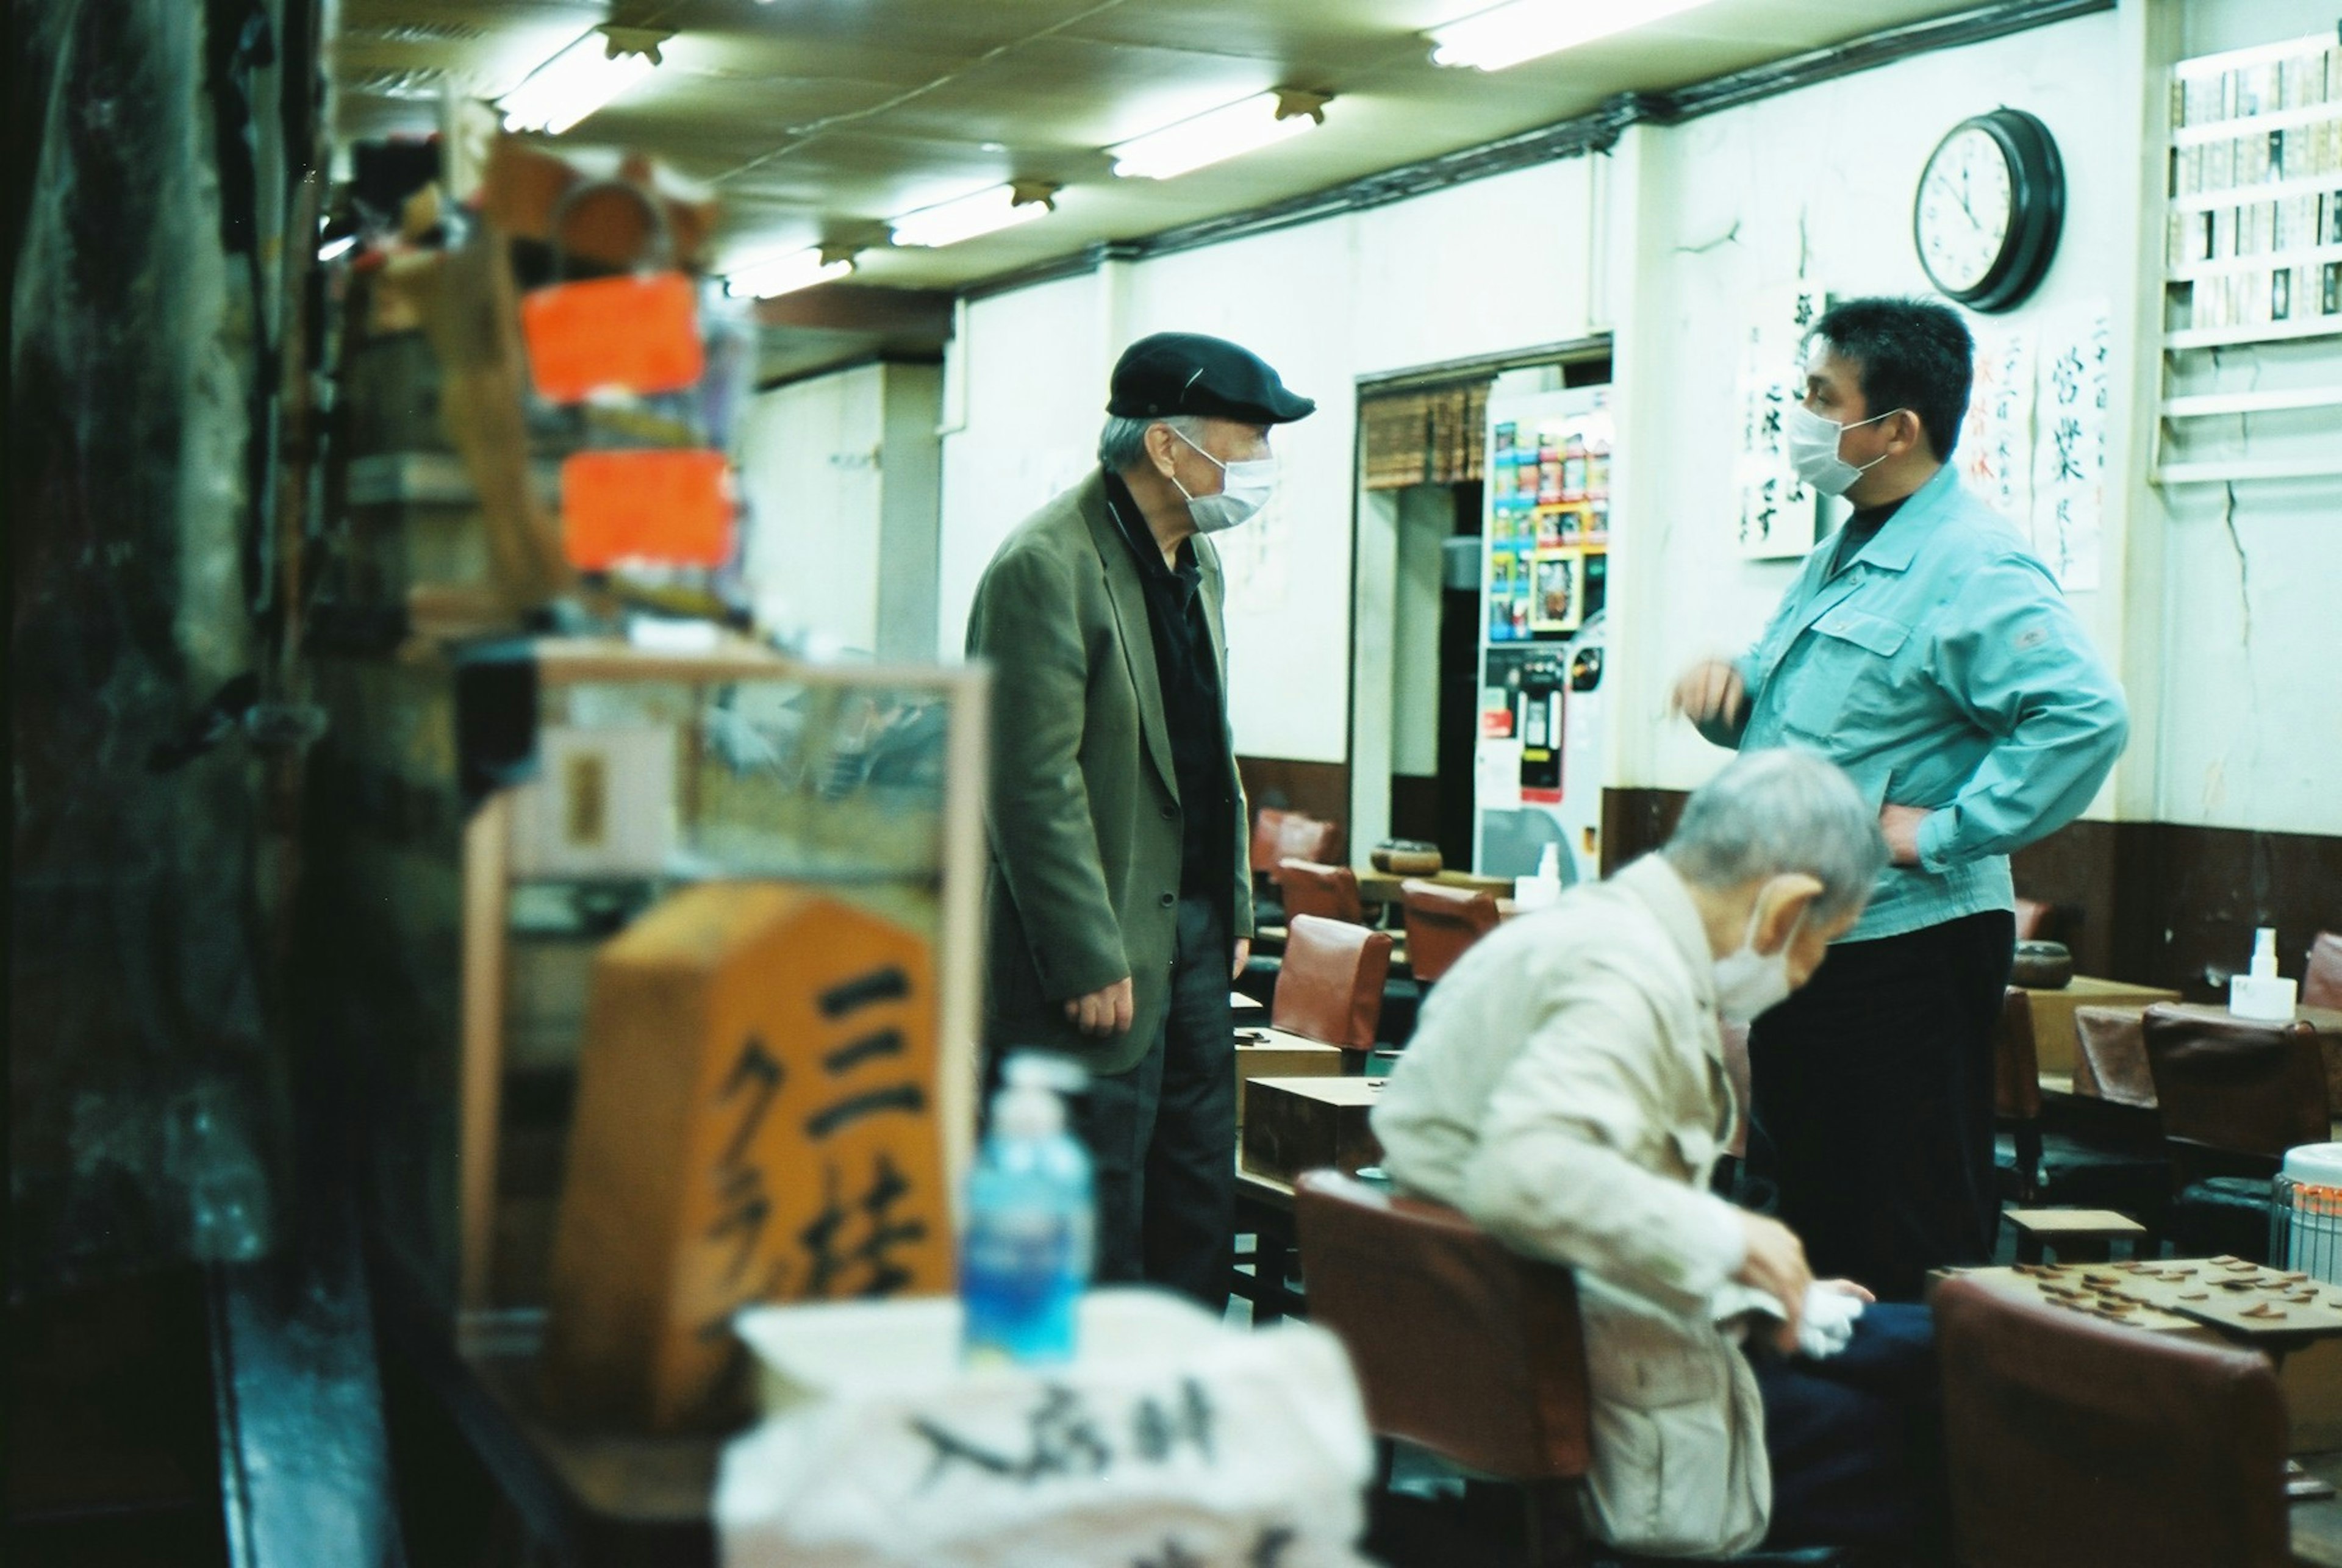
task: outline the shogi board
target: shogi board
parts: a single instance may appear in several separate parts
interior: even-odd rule
[[[1379,1161],[1382,1150],[1368,1124],[1368,1114],[1387,1079],[1329,1076],[1252,1079],[1242,1136],[1243,1164],[1254,1172],[1290,1183],[1306,1170],[1333,1167],[1350,1174]]]
[[[1236,1035],[1236,1121],[1240,1129],[1245,1122],[1249,1080],[1266,1077],[1326,1077],[1342,1075],[1345,1054],[1338,1048],[1296,1034],[1263,1026],[1239,1027]]]

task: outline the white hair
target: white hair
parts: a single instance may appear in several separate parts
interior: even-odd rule
[[[1691,795],[1662,854],[1686,881],[1717,892],[1783,874],[1809,874],[1823,884],[1812,912],[1818,920],[1830,921],[1861,907],[1889,858],[1876,811],[1841,768],[1815,754],[1778,747],[1740,755]]]
[[[1152,418],[1135,418],[1109,414],[1102,429],[1097,446],[1097,457],[1102,467],[1115,474],[1123,474],[1145,462],[1145,433],[1155,424],[1165,424],[1200,447],[1205,434],[1205,419],[1199,415],[1181,414]]]

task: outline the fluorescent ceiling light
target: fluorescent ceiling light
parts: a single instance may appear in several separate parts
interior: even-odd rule
[[[906,214],[892,220],[891,237],[896,245],[930,247],[946,245],[1037,219],[1054,208],[1055,186],[1020,183],[997,185],[954,200]]]
[[[1266,92],[1106,148],[1116,160],[1113,172],[1116,176],[1166,179],[1296,136],[1323,123],[1326,97],[1316,94]]]
[[[726,275],[726,292],[736,297],[768,298],[781,295],[847,275],[856,269],[852,258],[842,256],[827,260],[820,248],[811,248],[734,269]]]
[[[616,98],[651,72],[660,62],[659,45],[670,34],[638,29],[598,28],[579,38],[539,65],[521,84],[498,100],[506,130],[561,135]]]
[[[1431,31],[1434,65],[1496,71],[1698,7],[1710,0],[1516,0]]]

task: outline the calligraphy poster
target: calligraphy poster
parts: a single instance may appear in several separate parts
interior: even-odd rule
[[[1807,333],[1827,307],[1828,298],[1820,289],[1795,285],[1759,294],[1759,305],[1744,334],[1738,384],[1740,430],[1735,470],[1738,496],[1736,539],[1742,555],[1757,559],[1802,556],[1812,548],[1817,537],[1819,495],[1797,478],[1790,464],[1782,428],[1787,411],[1804,395],[1804,370],[1800,355]]]
[[[2034,551],[2067,592],[2094,590],[2100,587],[2111,329],[2108,312],[2101,305],[2056,320],[2045,327],[2038,378],[2036,440],[2032,455],[2033,510],[2030,521]]]
[[[1971,397],[1956,453],[1957,466],[1970,490],[2018,527],[2024,530],[2032,514],[2033,425],[2036,397],[2035,347],[2029,330],[2013,325],[1976,326],[1974,330],[1976,357]]]

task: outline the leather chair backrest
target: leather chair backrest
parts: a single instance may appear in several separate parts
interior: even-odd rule
[[[2317,934],[2308,954],[2304,976],[2299,991],[2299,1001],[2306,1005],[2342,1010],[2342,934],[2321,932]]]
[[[1363,906],[1356,872],[1350,867],[1289,856],[1280,862],[1277,875],[1288,917],[1306,914],[1363,925]]]
[[[2167,1137],[2213,1150],[2274,1159],[2294,1145],[2327,1140],[2330,1123],[2323,1055],[2316,1033],[2307,1022],[2270,1023],[2186,1012],[2167,1004],[2147,1008],[2142,1024],[2147,1056]]]
[[[1437,980],[1480,937],[1495,928],[1500,918],[1496,900],[1487,893],[1451,887],[1411,878],[1401,883],[1402,909],[1408,941],[1410,967],[1415,978],[1425,983]]]
[[[2027,1122],[2039,1118],[2041,1108],[2037,1045],[2027,993],[2016,985],[2005,989],[2003,1006],[1994,1030],[1995,1063],[1995,1108],[1997,1116]]]
[[[1475,1472],[1516,1481],[1567,1480],[1586,1474],[1591,1453],[1585,1351],[1574,1279],[1566,1269],[1519,1257],[1451,1208],[1378,1191],[1336,1173],[1318,1171],[1300,1176],[1294,1212],[1312,1320],[1342,1338],[1356,1372],[1372,1430],[1416,1443]]]
[[[1281,857],[1281,825],[1289,814],[1282,809],[1263,806],[1255,814],[1249,846],[1249,868],[1256,877],[1273,874]]]
[[[1366,1053],[1374,1048],[1393,946],[1391,935],[1356,924],[1298,914],[1289,921],[1286,946],[1272,995],[1271,1024],[1274,1028],[1355,1052]]]
[[[1277,826],[1276,864],[1289,858],[1326,864],[1342,861],[1343,834],[1339,824],[1289,811]],[[1273,868],[1272,876],[1280,874]]]
[[[2017,896],[2014,904],[2016,939],[2019,941],[2053,939],[2047,930],[2054,912],[2054,906],[2044,902]]]
[[[2288,1425],[2271,1362],[2251,1351],[2145,1332],[2004,1293],[1975,1279],[1953,1277],[1933,1297],[1945,1402],[1946,1444],[1957,1561],[1973,1568],[2077,1568],[2077,1564],[2121,1563],[2127,1568],[2282,1568],[2292,1562],[2283,1479]]]
[[[2077,1047],[2075,1073],[2076,1094],[2147,1111],[2156,1109],[2157,1102],[2144,1037],[2142,1009],[2114,1007],[2079,1007],[2073,1013]]]

